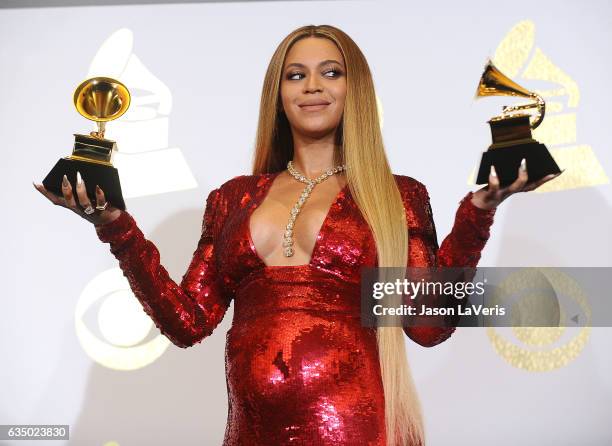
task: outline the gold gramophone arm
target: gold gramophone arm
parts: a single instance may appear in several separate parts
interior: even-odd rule
[[[105,131],[106,121],[96,121],[98,127],[98,131],[96,132],[94,131],[90,132],[90,135],[97,138],[102,139],[104,139],[104,135]]]
[[[534,103],[513,105],[514,106],[504,106],[502,116],[510,116],[518,111],[530,109],[537,107],[537,113],[534,115],[535,117],[534,121],[530,124],[532,130],[536,128],[541,124],[545,115],[545,102],[541,96],[536,93],[530,93],[529,97],[535,101]]]
[[[98,121],[98,135],[100,138],[104,138],[105,129],[106,125],[106,121]]]
[[[539,126],[543,119],[544,119],[545,113],[545,102],[541,96],[535,93],[534,94],[534,98],[537,102],[538,111],[538,115],[534,121],[531,125],[532,129],[534,129]]]

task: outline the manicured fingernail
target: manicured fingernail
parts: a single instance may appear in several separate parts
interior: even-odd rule
[[[66,175],[64,174],[62,182],[62,184],[64,187],[68,187],[69,186],[69,182]]]
[[[495,176],[493,177],[497,177],[496,171],[493,165],[491,165],[490,171],[490,175]]]
[[[79,171],[77,171],[77,184],[82,184],[82,179]]]
[[[96,185],[96,192],[99,193],[101,192],[101,187],[100,189],[99,185]]]
[[[521,170],[525,171],[526,169],[526,160],[524,157],[521,162],[520,169],[521,167]]]

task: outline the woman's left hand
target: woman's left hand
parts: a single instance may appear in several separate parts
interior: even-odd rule
[[[563,171],[563,169],[560,173],[548,175],[537,181],[528,183],[528,177],[526,163],[525,159],[523,159],[519,168],[518,177],[513,183],[506,187],[502,188],[499,187],[499,180],[492,165],[489,177],[488,185],[473,193],[471,201],[476,206],[483,209],[490,210],[495,208],[503,201],[511,195],[518,192],[525,192],[533,190],[545,183],[560,175]]]

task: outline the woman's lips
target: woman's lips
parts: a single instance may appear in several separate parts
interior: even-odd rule
[[[321,104],[317,105],[304,105],[300,106],[301,108],[302,109],[306,111],[318,111],[323,109],[327,107],[330,104]]]

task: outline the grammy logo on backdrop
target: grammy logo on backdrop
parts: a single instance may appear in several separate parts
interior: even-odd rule
[[[95,77],[83,81],[76,89],[73,96],[74,105],[79,113],[86,118],[96,122],[98,126],[98,130],[87,135],[79,134],[74,134],[75,140],[72,154],[59,160],[43,181],[45,188],[57,195],[62,195],[61,184],[65,173],[75,191],[77,170],[81,174],[87,189],[87,194],[92,202],[96,202],[95,186],[99,185],[103,190],[108,201],[121,210],[125,210],[125,204],[122,193],[118,172],[112,163],[113,154],[117,151],[116,142],[104,138],[106,122],[117,119],[126,112],[130,104],[130,93],[124,84],[115,79],[104,77]]]
[[[580,117],[580,102],[581,94],[579,86],[572,76],[557,65],[535,44],[536,24],[530,20],[522,20],[514,25],[507,33],[497,47],[492,60],[495,66],[508,77],[516,81],[520,79],[530,82],[534,87],[534,91],[546,101],[546,119],[536,128],[532,129],[534,138],[544,143],[559,166],[565,169],[564,174],[536,188],[532,193],[543,193],[590,187],[611,183],[609,177],[591,145],[580,141],[577,125]],[[467,184],[474,185],[477,172],[475,167],[468,177]]]

